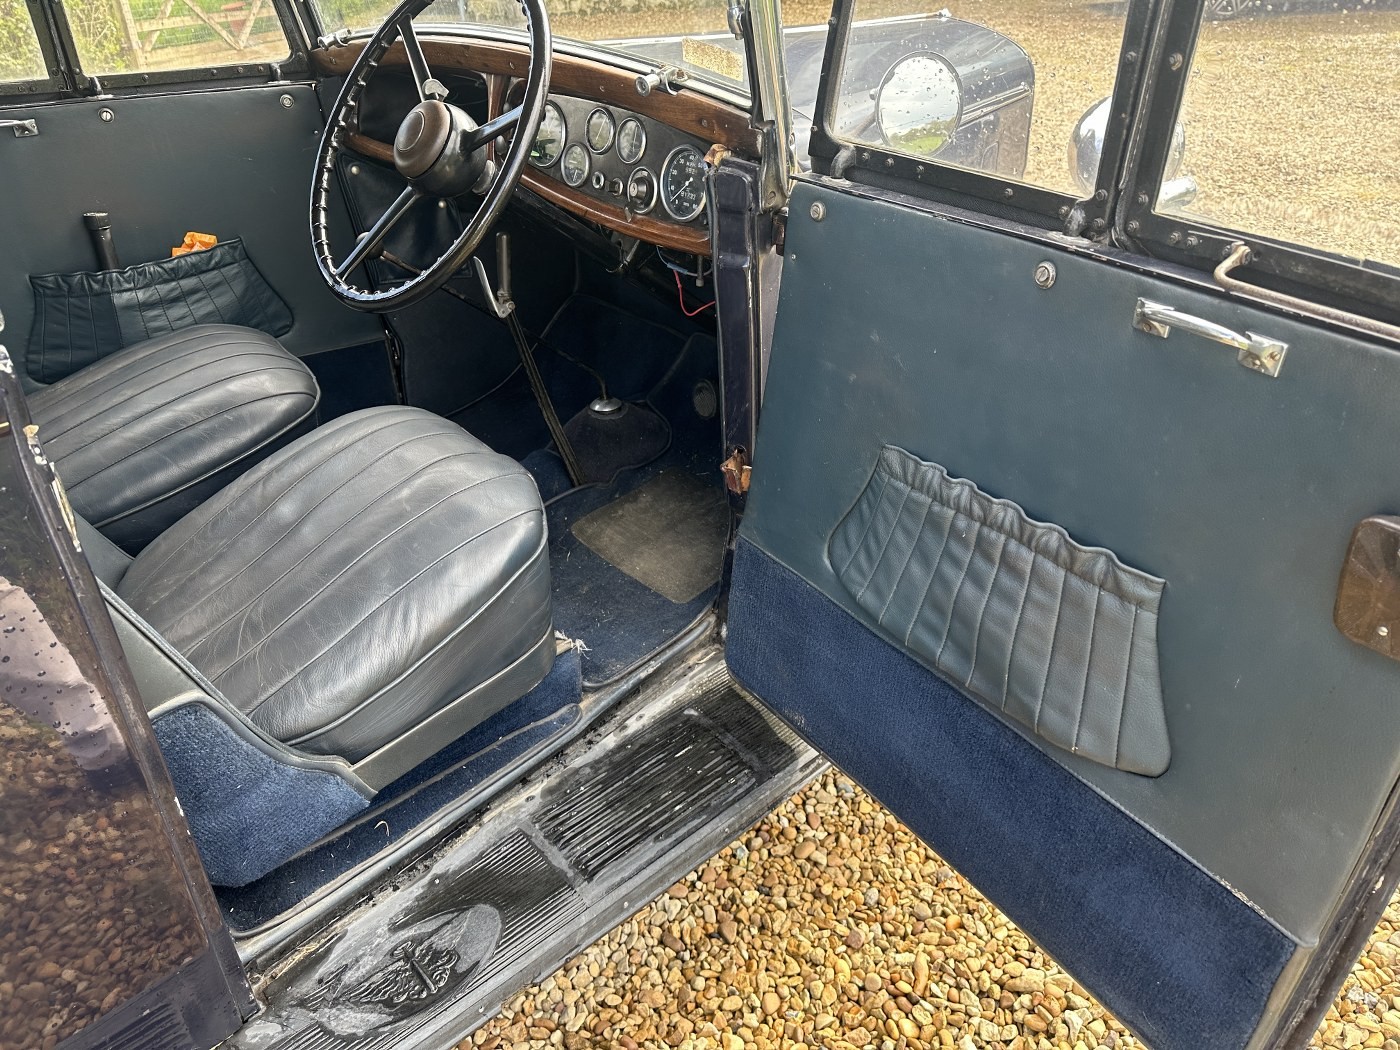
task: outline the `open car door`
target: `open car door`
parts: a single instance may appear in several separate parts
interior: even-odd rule
[[[1096,180],[1081,194],[944,165],[877,123],[882,106],[917,108],[917,84],[877,102],[877,119],[844,121],[843,61],[856,54],[855,0],[838,0],[811,147],[815,173],[798,177],[791,200],[785,263],[751,488],[737,541],[726,652],[735,677],[864,785],[1029,933],[1155,1050],[1304,1047],[1395,885],[1397,771],[1400,771],[1400,354],[1394,305],[1400,300],[1395,267],[1287,242],[1264,226],[1210,219],[1211,184],[1202,178],[1200,209],[1184,211],[1172,143],[1195,48],[1203,32],[1199,7],[1133,2],[1119,26],[1123,36]],[[946,70],[911,70],[933,93],[947,89]],[[1265,170],[1243,151],[1236,174],[1254,178]],[[1301,76],[1301,91],[1327,95],[1328,84]]]

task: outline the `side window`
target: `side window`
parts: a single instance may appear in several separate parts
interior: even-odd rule
[[[1185,132],[1185,168],[1197,183],[1194,199],[1160,209],[1162,213],[1339,254],[1400,266],[1400,79],[1395,71],[1400,55],[1400,5],[1376,0],[1208,0],[1179,116]]]
[[[975,0],[948,11],[930,11],[926,0],[857,0],[846,49],[832,131],[840,138],[1081,197],[1093,190],[1108,107],[1098,105],[1113,93],[1128,5],[1077,0]],[[1071,147],[1077,136],[1091,140],[1082,152]]]
[[[68,0],[64,5],[84,73],[101,76],[106,75],[227,66],[285,60],[291,52],[272,0],[236,0],[230,4],[214,0]]]
[[[0,0],[0,84],[43,79],[49,76],[28,6],[20,0]]]

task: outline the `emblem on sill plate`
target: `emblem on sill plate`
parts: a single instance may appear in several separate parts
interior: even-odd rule
[[[433,944],[405,940],[390,953],[394,962],[363,984],[351,990],[343,997],[344,1001],[381,1004],[390,1007],[427,1000],[445,988],[451,979],[460,956],[456,951]]]
[[[470,907],[440,913],[390,931],[374,943],[338,943],[332,953],[348,960],[345,967],[330,970],[334,975],[322,986],[328,993],[315,1011],[315,1021],[339,1036],[364,1034],[430,1009],[442,999],[455,994],[491,959],[501,935],[501,914],[491,905],[477,904]]]

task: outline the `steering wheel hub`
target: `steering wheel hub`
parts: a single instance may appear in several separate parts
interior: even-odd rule
[[[394,163],[399,173],[408,179],[416,179],[426,174],[442,155],[452,135],[454,124],[451,108],[441,101],[430,99],[417,104],[406,116],[399,127],[393,146]]]

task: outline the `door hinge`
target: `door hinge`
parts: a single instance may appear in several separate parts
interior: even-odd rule
[[[750,488],[751,469],[748,452],[743,447],[737,447],[722,464],[721,470],[725,480],[726,487],[729,491],[738,495],[745,495]]]

